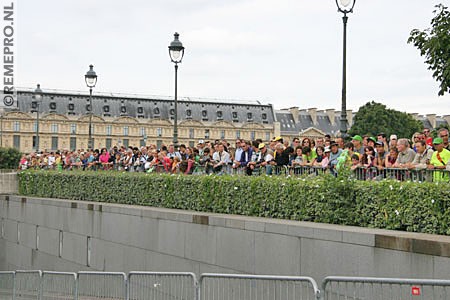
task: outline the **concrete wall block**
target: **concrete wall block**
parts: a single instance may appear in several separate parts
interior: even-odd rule
[[[158,241],[158,252],[165,253],[171,255],[180,257],[184,257],[185,251],[186,225],[185,223],[181,223],[173,221],[159,220]]]
[[[19,243],[20,244],[27,247],[32,249],[36,249],[36,232],[37,230],[36,225],[34,225],[23,223],[19,223],[20,238]]]
[[[80,235],[67,232],[63,232],[62,254],[62,258],[71,262],[83,265],[87,265],[87,237]]]
[[[41,226],[39,226],[37,231],[39,238],[39,245],[38,250],[39,252],[43,252],[58,257],[59,255],[59,245],[60,247],[59,240],[59,230],[48,228]]]
[[[287,236],[278,234],[265,233],[255,232],[255,273],[260,274],[296,275],[300,275],[300,238]]]
[[[216,264],[221,267],[237,270],[241,272],[253,274],[255,273],[255,233],[243,230],[217,227]]]
[[[4,239],[10,242],[18,243],[17,236],[18,222],[13,220],[8,219],[4,219],[3,223],[4,229]]]
[[[151,251],[146,251],[146,260],[145,267],[147,271],[162,272],[193,272],[199,275],[199,263],[191,260],[178,257],[157,252]]]
[[[215,264],[216,260],[216,242],[217,235],[215,226],[202,225],[198,224],[185,224],[186,228],[185,251],[185,258],[191,259],[196,261],[205,262],[211,264]]]

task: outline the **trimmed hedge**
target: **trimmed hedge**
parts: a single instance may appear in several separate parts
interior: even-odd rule
[[[427,183],[401,182],[389,180],[377,182],[351,180],[329,176],[306,177],[260,176],[256,177],[242,176],[192,176],[157,174],[102,172],[81,172],[29,171],[19,173],[19,194],[29,196],[83,200],[140,205],[229,214],[235,214],[327,223],[450,235],[450,183]]]

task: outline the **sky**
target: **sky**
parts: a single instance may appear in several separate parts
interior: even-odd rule
[[[94,91],[169,96],[174,96],[174,66],[169,57],[168,46],[173,39],[174,32],[178,32],[185,49],[185,55],[178,69],[178,96],[183,97],[198,97],[247,101],[252,100],[273,104],[276,109],[293,107],[341,110],[343,14],[338,13],[335,0],[132,0],[128,1],[108,0],[19,0],[15,0],[17,54],[16,59],[16,85],[20,87],[35,87],[39,82],[42,88],[88,91],[83,78],[91,63],[99,77]],[[450,6],[450,0],[357,0],[353,13],[349,14],[347,37],[347,108],[355,110],[369,101],[381,102],[390,108],[411,113],[446,115],[450,114],[450,95],[438,97],[438,84],[433,78],[418,50],[406,41],[413,28],[424,29],[429,27],[435,4],[440,3]]]

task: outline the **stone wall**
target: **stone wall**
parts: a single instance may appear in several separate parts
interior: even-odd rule
[[[191,271],[197,274],[207,272],[300,275],[309,275],[319,281],[326,275],[433,278],[450,278],[450,237],[302,222],[194,212],[146,207],[77,201],[33,198],[1,195],[0,202],[1,237],[0,242],[0,270],[37,269],[69,271],[90,270],[127,272],[133,270],[162,271]]]

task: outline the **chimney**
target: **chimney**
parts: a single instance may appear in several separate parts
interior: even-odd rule
[[[450,115],[443,115],[442,118],[446,121],[449,126],[450,124]]]
[[[430,123],[432,127],[432,129],[436,128],[436,114],[427,114],[426,117]]]
[[[410,117],[411,116],[416,120],[418,120],[419,115],[417,114],[419,113],[409,113]]]
[[[297,107],[293,107],[289,108],[289,110],[291,113],[293,117],[295,123],[298,123],[299,121],[299,108]]]
[[[346,110],[347,114],[348,127],[350,128],[353,124],[353,117],[352,110]]]
[[[310,114],[313,124],[316,125],[317,123],[317,108],[309,108],[308,111],[309,115]]]
[[[335,109],[326,109],[325,111],[330,121],[331,125],[335,125]]]

